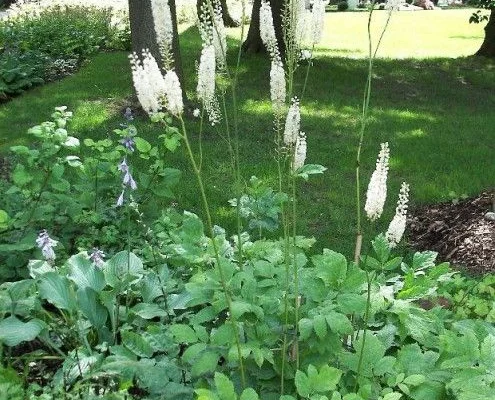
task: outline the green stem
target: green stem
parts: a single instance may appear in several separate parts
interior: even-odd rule
[[[218,246],[215,240],[213,229],[213,225],[206,193],[200,171],[196,162],[188,137],[186,128],[182,117],[179,118],[181,125],[183,139],[186,146],[187,153],[193,169],[199,188],[206,218],[208,231],[210,236],[214,252],[218,273],[220,278],[220,282],[222,287],[229,312],[232,325],[234,330],[235,340],[239,362],[241,377],[241,381],[243,388],[246,387],[246,381],[241,349],[239,327],[232,311],[232,299],[227,284],[221,262]]]
[[[371,299],[371,290],[372,278],[367,270],[366,274],[367,280],[367,300],[364,319],[364,326],[362,343],[358,362],[356,380],[354,391],[357,392],[358,380],[361,374],[362,364],[364,356],[365,345],[366,341],[369,318]]]
[[[295,314],[294,321],[295,319],[294,328],[295,351],[296,365],[296,369],[299,369],[299,362],[298,335],[299,309],[300,307],[299,284],[299,278],[297,262],[296,258],[297,254],[296,240],[297,226],[297,199],[296,194],[297,189],[296,184],[296,177],[297,176],[293,175],[292,184],[292,220],[293,218],[292,225],[293,254],[292,256],[293,260],[294,272],[294,280],[295,302]]]

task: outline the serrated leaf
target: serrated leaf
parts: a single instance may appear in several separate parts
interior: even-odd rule
[[[23,164],[17,164],[12,173],[12,179],[15,185],[22,187],[33,180],[33,178],[26,170]]]
[[[197,343],[190,346],[186,349],[182,355],[182,358],[184,361],[192,364],[195,358],[197,358],[202,352],[206,350],[207,347],[205,343]]]
[[[192,366],[191,373],[193,377],[197,377],[204,374],[214,372],[216,369],[218,364],[219,356],[216,352],[206,351],[200,355]]]
[[[295,379],[295,383],[297,391],[298,394],[303,397],[309,397],[311,393],[311,389],[308,377],[305,373],[299,370],[296,372]]]
[[[9,216],[5,210],[0,209],[0,231],[5,230],[8,228],[9,224]]]
[[[317,315],[313,320],[313,327],[316,334],[320,339],[324,339],[327,334],[327,319],[322,315]]]
[[[308,339],[311,335],[313,331],[313,320],[306,318],[302,318],[299,322],[299,327],[300,337],[303,341]]]
[[[383,264],[387,261],[389,257],[391,252],[389,243],[384,234],[380,234],[373,240],[372,241],[372,246],[374,250],[377,257],[381,264]]]
[[[153,349],[151,345],[140,335],[136,333],[129,331],[121,331],[122,340],[122,344],[130,350],[135,354],[140,357],[144,357],[149,358],[153,355]]]
[[[326,314],[326,320],[331,330],[339,334],[349,334],[353,332],[352,324],[346,315],[336,312],[330,312]]]
[[[159,317],[163,317],[167,316],[167,312],[160,307],[156,304],[151,303],[139,303],[132,307],[130,311],[135,314],[144,319],[151,319]]]
[[[323,165],[311,164],[306,164],[300,168],[296,171],[295,172],[296,176],[299,177],[303,178],[304,180],[308,180],[310,175],[318,174],[322,174],[323,172],[327,170],[327,168],[322,166]]]
[[[234,400],[238,398],[235,392],[233,383],[229,379],[228,377],[221,373],[215,371],[214,379],[217,392],[221,400]]]
[[[335,390],[339,382],[342,375],[342,371],[336,368],[326,365],[324,365],[319,371],[316,379],[311,379],[311,385],[314,390],[318,392],[325,392]]]
[[[426,381],[426,377],[424,375],[420,374],[414,374],[406,377],[403,382],[404,384],[412,386],[417,386],[425,382]]]
[[[322,255],[317,255],[312,257],[312,261],[316,268],[316,276],[323,280],[326,285],[333,289],[338,289],[339,287],[345,281],[347,270],[347,259],[341,254],[324,248]]]
[[[426,251],[422,252],[416,252],[413,256],[412,269],[415,270],[429,268],[434,266],[437,255],[437,253],[433,251]]]
[[[259,397],[255,390],[251,388],[246,388],[242,393],[240,397],[240,400],[259,400]]]
[[[195,343],[198,339],[196,334],[194,330],[189,326],[185,324],[174,324],[169,327],[170,332],[178,343]]]
[[[37,319],[33,319],[25,323],[14,316],[10,316],[0,321],[0,342],[8,346],[15,346],[25,341],[32,341],[38,336],[45,327],[45,325],[43,321]]]
[[[135,137],[134,139],[137,150],[142,153],[148,153],[151,149],[152,147],[150,143],[146,140],[140,137]]]
[[[397,392],[393,392],[386,394],[383,398],[383,400],[398,400],[402,398],[402,394]]]

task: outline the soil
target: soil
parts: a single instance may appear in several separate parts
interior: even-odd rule
[[[478,196],[457,201],[453,201],[426,206],[413,210],[408,225],[407,237],[408,243],[412,248],[419,250],[432,250],[438,252],[438,261],[449,261],[454,267],[462,269],[472,275],[479,275],[487,273],[495,273],[495,221],[486,218],[486,213],[495,211],[495,190],[483,192]]]

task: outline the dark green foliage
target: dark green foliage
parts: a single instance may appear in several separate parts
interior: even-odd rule
[[[8,19],[0,21],[0,96],[5,98],[17,94],[34,85],[66,75],[79,66],[82,61],[99,50],[108,48],[117,49],[127,48],[129,44],[129,35],[128,28],[124,26],[118,28],[113,25],[110,10],[79,6],[63,7],[58,6],[44,9],[37,15],[30,13],[20,14]]]
[[[339,1],[337,4],[337,10],[340,11],[346,11],[349,7],[348,2],[344,0],[343,1]]]

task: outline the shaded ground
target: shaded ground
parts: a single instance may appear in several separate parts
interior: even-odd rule
[[[491,220],[486,217],[487,212],[493,212],[495,191],[482,192],[479,196],[455,202],[449,202],[426,206],[413,211],[408,230],[408,239],[409,245],[418,250],[432,250],[439,253],[438,260],[451,262],[455,266],[465,269],[467,273],[480,274],[491,272],[495,273],[495,221]]]

